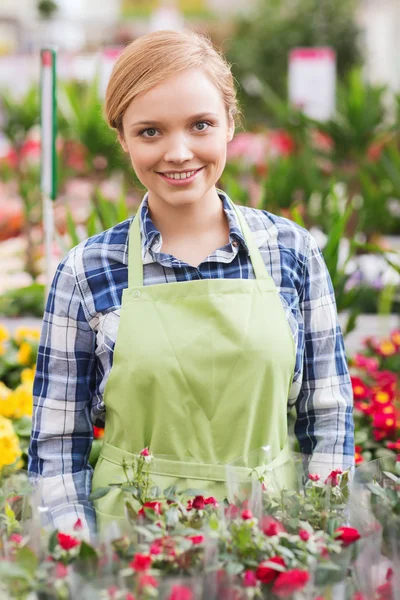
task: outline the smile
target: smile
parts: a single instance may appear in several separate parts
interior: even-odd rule
[[[165,173],[158,173],[162,179],[172,185],[179,186],[187,185],[194,181],[200,171],[202,171],[205,167],[201,167],[200,169],[178,173],[172,173],[174,172],[163,174]]]

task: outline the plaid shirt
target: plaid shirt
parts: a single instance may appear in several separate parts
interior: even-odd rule
[[[67,530],[79,517],[92,530],[95,522],[95,513],[88,499],[91,487],[92,470],[88,464],[94,425],[103,426],[106,418],[103,394],[113,360],[113,351],[118,329],[122,292],[127,286],[128,235],[131,218],[81,243],[70,252],[57,268],[44,314],[34,387],[34,411],[29,457],[30,475],[42,475],[45,502],[49,507],[53,525]],[[350,468],[354,459],[354,428],[352,416],[352,392],[341,332],[338,323],[332,283],[320,250],[310,233],[288,220],[254,208],[240,207],[256,241],[268,272],[275,282],[297,348],[295,369],[287,407],[296,406],[295,432],[302,452],[312,456],[310,469]],[[145,285],[209,278],[255,278],[246,245],[237,218],[223,192],[219,192],[230,228],[229,243],[209,256],[196,268],[162,252],[162,237],[150,218],[146,194],[142,210],[142,247]]]

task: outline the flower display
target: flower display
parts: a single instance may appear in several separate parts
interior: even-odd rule
[[[22,455],[18,437],[15,432],[13,426],[12,421],[0,415],[0,476],[3,468],[15,465]]]
[[[357,464],[399,451],[399,442],[400,436],[400,331],[394,330],[389,338],[381,340],[367,338],[364,343],[364,350],[350,359],[351,377],[354,399],[355,439],[356,444],[355,453],[355,460]]]

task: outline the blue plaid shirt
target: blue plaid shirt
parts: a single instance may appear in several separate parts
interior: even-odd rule
[[[55,526],[68,530],[79,517],[89,529],[95,525],[94,509],[88,499],[91,487],[92,470],[88,463],[93,436],[93,425],[103,426],[106,418],[103,394],[113,360],[113,352],[118,329],[122,292],[128,283],[128,235],[131,218],[106,231],[90,238],[71,250],[58,267],[53,281],[44,316],[34,386],[34,411],[29,457],[29,472],[43,477],[43,493]],[[257,243],[267,270],[275,282],[297,349],[295,369],[287,407],[296,406],[295,432],[303,453],[311,455],[310,471],[327,472],[334,468],[349,468],[354,461],[354,428],[352,414],[352,391],[341,332],[338,323],[332,283],[320,250],[310,233],[288,220],[254,208],[240,207]],[[255,278],[239,223],[223,192],[219,192],[230,228],[229,243],[209,256],[196,268],[162,251],[162,237],[150,218],[146,194],[142,210],[142,247],[145,285],[209,278]]]

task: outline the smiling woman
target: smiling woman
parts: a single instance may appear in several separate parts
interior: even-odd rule
[[[296,436],[313,472],[324,473],[351,466],[354,460],[352,393],[331,281],[320,251],[309,233],[291,222],[264,211],[237,206],[216,186],[225,166],[228,141],[232,139],[239,112],[233,78],[228,64],[205,37],[189,32],[159,31],[136,40],[125,49],[112,72],[106,96],[105,114],[147,192],[136,216],[75,247],[58,267],[46,307],[34,386],[35,406],[29,465],[30,472],[43,474],[54,524],[73,525],[78,518],[94,528],[95,510],[89,499],[90,491],[124,479],[123,462],[130,461],[144,448],[151,448],[158,459],[150,477],[162,490],[171,485],[200,489],[220,499],[225,497],[225,465],[240,457],[248,468],[258,466],[249,462],[259,448],[267,448],[277,482],[286,487],[292,486],[287,421],[287,406],[297,406]],[[124,516],[124,495],[116,486],[112,492],[94,501],[99,526]],[[92,425],[105,425],[104,443],[93,476],[88,461],[93,431]]]

